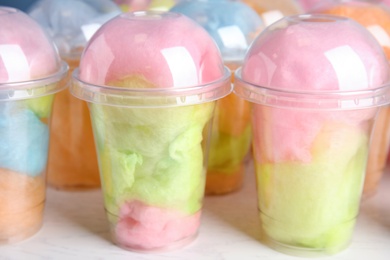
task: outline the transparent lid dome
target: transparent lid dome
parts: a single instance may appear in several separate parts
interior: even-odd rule
[[[65,58],[78,59],[87,42],[101,25],[115,16],[121,13],[120,9],[116,4],[109,0],[38,0],[30,9],[28,13],[32,17],[44,28],[53,39],[59,50],[61,56]]]
[[[376,38],[383,48],[388,59],[390,59],[390,8],[382,3],[381,1],[365,0],[329,0],[326,4],[324,3],[311,12],[314,13],[318,13],[343,16],[350,18],[356,21],[362,25]]]
[[[279,0],[275,1],[263,0],[241,0],[256,11],[260,15],[264,22],[266,26],[268,26],[273,23],[285,16],[291,15],[295,15],[301,13],[300,7],[295,1],[291,0]]]
[[[345,93],[346,98],[354,97],[359,104],[356,92],[380,88],[389,81],[389,66],[382,48],[371,34],[363,27],[353,20],[339,16],[321,15],[299,15],[285,18],[267,28],[253,43],[247,54],[241,71],[239,71],[237,77],[244,82],[236,90],[246,97],[250,96],[250,92],[262,88],[262,91],[271,91],[295,93],[306,94],[312,97],[316,106],[321,104],[315,102],[320,99],[319,94],[327,93],[329,100],[334,94]],[[380,100],[370,100],[375,103]],[[337,104],[334,99],[330,101]]]
[[[183,103],[187,104],[208,101],[229,93],[231,87],[228,83],[230,73],[224,68],[222,59],[218,48],[212,39],[205,30],[190,19],[180,14],[165,12],[150,11],[144,12],[125,13],[111,20],[100,28],[92,38],[86,47],[81,58],[79,70],[75,70],[74,77],[77,83],[73,85],[72,91],[74,95],[92,102],[102,102],[96,95],[111,92],[125,96],[144,96],[160,98],[166,95],[179,95],[183,96],[203,94],[207,92],[213,93],[203,96],[197,96],[190,102],[188,98]],[[111,99],[110,104],[119,101]]]
[[[182,1],[172,8],[171,11],[181,13],[189,17],[205,28],[217,43],[221,51],[223,59],[228,62],[231,61],[242,61],[245,55],[247,49],[255,37],[263,30],[265,26],[260,17],[254,10],[244,3],[237,1],[215,0],[195,0],[193,1]]]
[[[4,7],[0,7],[0,85],[0,100],[19,99],[55,92],[63,88],[63,86],[49,84],[60,81],[67,72],[67,65],[61,62],[57,51],[54,45],[41,28],[34,20],[24,13],[14,8]]]

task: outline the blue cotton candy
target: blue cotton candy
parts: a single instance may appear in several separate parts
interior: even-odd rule
[[[171,11],[181,13],[196,21],[199,24],[211,35],[218,45],[221,51],[224,60],[242,60],[248,47],[256,35],[263,26],[262,18],[251,8],[245,4],[237,1],[225,1],[219,0],[217,1],[183,1],[172,8]]]
[[[36,176],[42,173],[46,166],[48,153],[49,133],[48,126],[42,122],[36,114],[23,106],[20,100],[15,102],[0,102],[0,135],[1,139],[0,144],[0,168],[3,168],[26,174],[30,176]]]

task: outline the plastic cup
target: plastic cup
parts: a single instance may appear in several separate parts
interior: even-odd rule
[[[67,90],[58,94],[53,109],[53,117],[51,125],[51,134],[50,151],[48,167],[48,184],[54,188],[68,190],[78,190],[96,188],[100,187],[100,180],[97,159],[88,107],[86,102],[72,96]],[[58,0],[40,0],[33,5],[29,12],[30,16],[40,23],[42,27],[46,29],[58,47],[61,57],[69,64],[71,73],[78,66],[83,49],[96,30],[105,22],[120,13],[120,9],[109,0],[70,0],[66,1]]]
[[[206,183],[206,195],[220,195],[229,193],[237,190],[242,187],[247,160],[251,142],[250,105],[247,101],[233,94],[231,94],[226,97],[218,101],[215,114],[211,139],[211,144]],[[176,5],[171,11],[181,13],[191,18],[204,28],[213,38],[220,48],[225,65],[229,67],[232,72],[232,82],[233,82],[235,69],[241,65],[249,45],[257,35],[264,27],[262,20],[256,12],[244,3],[231,1],[216,0],[214,1],[183,1]]]
[[[1,37],[0,42],[0,136],[2,140],[0,144],[0,244],[6,244],[16,242],[28,238],[37,232],[42,225],[45,200],[45,180],[49,138],[50,121],[54,94],[66,87],[65,80],[68,68],[66,64],[61,62],[54,46],[36,22],[20,11],[14,8],[0,7],[0,33]]]
[[[86,48],[81,59],[80,69],[75,71],[73,85],[71,89],[73,95],[88,102],[90,110],[97,151],[106,211],[113,239],[116,244],[125,249],[144,252],[152,252],[168,250],[183,246],[195,238],[199,228],[205,179],[210,128],[216,100],[228,95],[231,91],[230,72],[223,65],[219,50],[206,31],[189,19],[179,14],[156,12],[137,12],[124,14],[113,19],[104,25],[96,33]]]
[[[284,253],[301,256],[317,256],[337,253],[347,247],[351,239],[359,209],[371,133],[379,107],[389,103],[389,66],[383,51],[374,38],[359,24],[347,18],[322,15],[303,15],[284,18],[267,29],[256,39],[249,50],[241,70],[236,72],[235,93],[253,103],[252,113],[254,160],[257,180],[258,204],[263,240],[273,248]],[[339,36],[329,39],[329,33]],[[355,75],[363,75],[358,80]]]
[[[386,40],[390,37],[390,8],[378,2],[366,1],[361,0],[357,1],[349,0],[351,1],[330,1],[314,10],[313,12],[327,14],[344,16],[353,19],[365,27],[378,41],[383,48],[388,60],[390,60],[390,48]],[[388,112],[389,108],[382,108],[374,128],[374,132],[372,136],[372,144],[370,148],[369,157],[367,167],[363,194],[366,197],[370,196],[376,193],[379,182],[386,166],[386,159],[389,149],[390,127],[390,113]]]

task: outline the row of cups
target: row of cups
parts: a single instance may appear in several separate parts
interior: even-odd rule
[[[219,187],[221,183],[239,183],[236,178],[242,178],[252,133],[253,156],[257,180],[258,206],[262,229],[269,244],[278,250],[295,254],[332,254],[344,249],[349,243],[358,212],[371,134],[379,108],[390,103],[389,66],[382,48],[366,29],[350,19],[323,15],[288,16],[266,28],[256,39],[247,52],[243,64],[230,64],[233,72],[225,66],[217,45],[203,28],[181,14],[165,12],[136,12],[122,14],[105,23],[89,41],[82,55],[79,67],[73,73],[69,91],[78,99],[87,101],[92,124],[106,211],[114,242],[123,248],[139,251],[159,251],[183,246],[195,238],[199,227],[206,179],[205,173],[209,162],[220,162],[230,174],[207,174],[207,182]],[[0,146],[0,242],[7,243],[21,240],[37,232],[41,225],[45,196],[45,175],[49,142],[49,131],[54,94],[65,94],[68,66],[59,57],[53,44],[33,20],[16,9],[0,7],[1,29],[7,37],[0,41],[0,133],[4,140]],[[228,163],[223,162],[232,145],[239,156],[232,156]],[[213,144],[223,148],[213,154]],[[88,143],[80,143],[78,149],[83,150]],[[209,138],[217,135],[219,144]],[[232,75],[234,79],[234,93],[232,93]]]

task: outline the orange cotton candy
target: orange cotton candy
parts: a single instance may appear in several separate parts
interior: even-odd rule
[[[329,8],[320,11],[321,13],[326,14],[344,16],[352,19],[356,21],[368,29],[379,41],[385,52],[387,59],[390,59],[390,47],[386,46],[381,43],[380,35],[384,34],[390,35],[390,11],[379,5],[359,3],[349,4],[350,3],[345,3]]]
[[[45,180],[43,175],[33,177],[5,169],[0,168],[0,244],[4,244],[11,243],[22,240],[32,235],[38,231],[42,224],[45,195]]]

